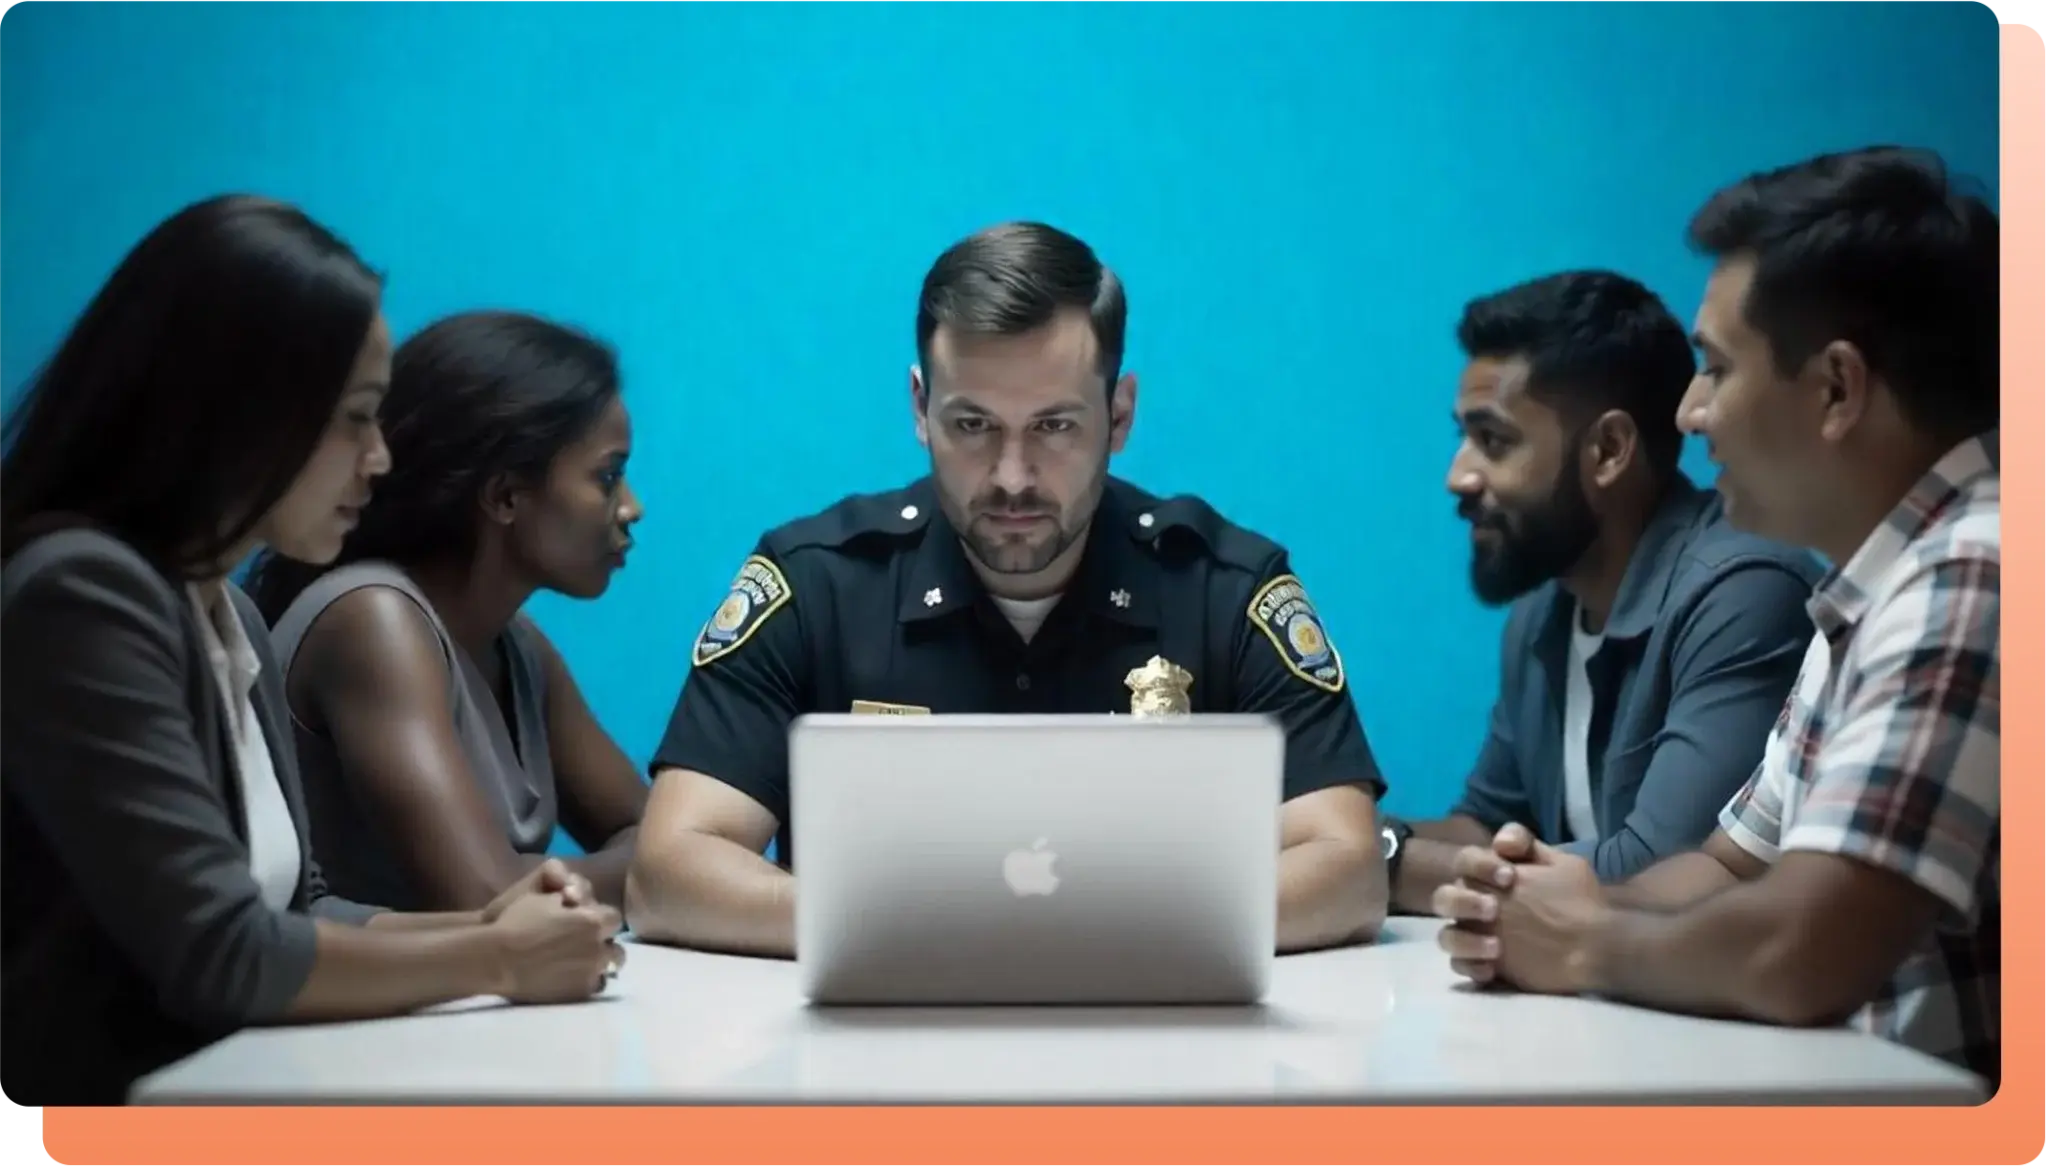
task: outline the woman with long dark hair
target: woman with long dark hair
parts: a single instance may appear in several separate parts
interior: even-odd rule
[[[0,903],[0,1076],[11,1099],[29,1105],[119,1104],[135,1078],[248,1024],[383,1016],[480,993],[541,1002],[587,998],[619,960],[616,913],[560,868],[511,883],[475,913],[419,915],[383,911],[330,896],[314,858],[277,667],[259,615],[227,577],[259,542],[305,562],[333,558],[389,463],[377,416],[390,365],[379,281],[342,241],[288,205],[234,195],[196,203],[161,223],[118,265],[8,420],[0,466],[0,790],[4,790],[4,903]]]
[[[638,769],[598,724],[560,655],[521,608],[536,591],[597,598],[623,563],[641,507],[624,477],[631,437],[615,357],[604,344],[571,328],[521,313],[477,312],[441,319],[398,348],[383,414],[395,464],[330,568],[297,564],[284,548],[259,563],[250,583],[287,671],[287,693],[328,878],[342,895],[421,910],[471,909],[542,860],[558,826],[587,851],[566,866],[590,880],[600,900],[617,906],[647,790]]]

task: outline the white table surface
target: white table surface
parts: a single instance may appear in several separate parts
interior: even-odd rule
[[[1923,1054],[1845,1030],[1798,1030],[1674,1015],[1599,1001],[1471,991],[1452,973],[1434,942],[1436,920],[1396,918],[1375,945],[1279,958],[1267,1004],[1251,1008],[810,1008],[799,998],[794,964],[632,944],[624,971],[603,998],[576,1005],[517,1008],[481,998],[394,1020],[243,1031],[138,1083],[135,1103],[337,1102],[560,1103],[1980,1103],[1977,1080]]]

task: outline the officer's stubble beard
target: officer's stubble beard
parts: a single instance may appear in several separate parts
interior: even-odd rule
[[[1088,536],[1108,478],[1109,438],[1107,433],[1091,479],[1073,506],[1063,508],[1032,489],[1014,496],[994,486],[974,497],[964,515],[948,514],[970,555],[989,576],[1021,578],[1043,572]],[[1055,531],[1036,546],[991,536],[977,529],[972,519],[988,511],[1050,511],[1055,517]],[[1064,587],[1066,580],[1044,582],[1054,590]],[[949,500],[945,508],[950,512],[955,509]]]

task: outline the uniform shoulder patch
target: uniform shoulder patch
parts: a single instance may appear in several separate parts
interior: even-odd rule
[[[1247,608],[1248,618],[1273,645],[1287,669],[1308,683],[1331,693],[1342,693],[1346,678],[1341,657],[1329,638],[1321,620],[1299,578],[1290,573],[1275,577],[1255,592]]]
[[[737,649],[746,642],[761,625],[790,599],[792,591],[782,570],[765,556],[755,554],[748,557],[741,567],[724,599],[701,630],[692,652],[692,665],[700,667]]]

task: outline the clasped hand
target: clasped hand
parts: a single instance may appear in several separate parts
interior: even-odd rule
[[[1593,938],[1610,910],[1593,869],[1583,859],[1538,842],[1527,828],[1513,823],[1498,831],[1490,847],[1465,847],[1456,855],[1454,880],[1436,888],[1431,909],[1448,922],[1438,935],[1439,946],[1448,954],[1454,971],[1480,985],[1503,984],[1531,992],[1562,994],[1586,993],[1593,986]]]
[[[482,923],[499,932],[505,957],[507,988],[503,996],[518,1002],[555,1002],[579,1000],[600,991],[625,963],[625,951],[615,938],[623,925],[618,910],[598,901],[589,881],[551,858],[498,894],[482,912]]]

